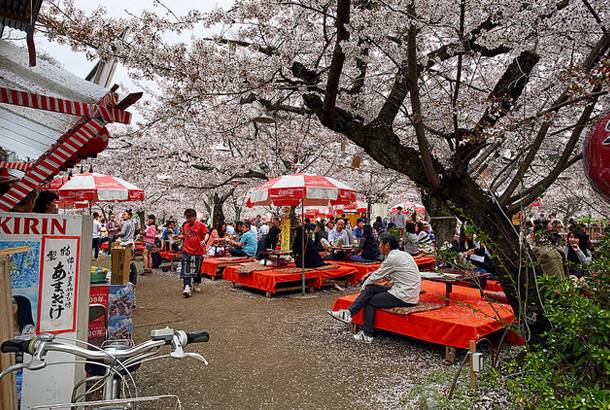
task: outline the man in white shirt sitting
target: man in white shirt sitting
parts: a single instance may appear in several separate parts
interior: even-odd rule
[[[375,313],[377,308],[405,307],[416,305],[419,301],[421,279],[418,267],[412,256],[398,249],[398,240],[393,236],[385,234],[380,237],[380,250],[386,257],[379,269],[371,273],[363,283],[360,294],[347,310],[327,311],[332,317],[345,323],[350,324],[354,315],[364,308],[364,319],[363,330],[354,335],[354,339],[360,342],[369,343],[373,341]],[[389,280],[389,284],[385,286],[377,283],[383,279]]]

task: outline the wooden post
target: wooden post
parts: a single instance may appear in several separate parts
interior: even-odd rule
[[[450,364],[454,364],[455,362],[456,352],[456,348],[451,346],[445,346],[445,361]]]
[[[6,312],[0,316],[0,342],[14,338],[14,326],[10,276],[9,255],[16,253],[27,252],[30,248],[26,246],[0,250],[0,312]],[[15,410],[17,403],[15,377],[13,373],[0,380],[0,410]],[[4,369],[14,363],[14,354],[0,354],[0,369]]]
[[[470,380],[472,388],[472,389],[476,391],[477,387],[476,374],[473,369],[473,355],[476,351],[476,342],[472,340],[469,342],[470,360]]]

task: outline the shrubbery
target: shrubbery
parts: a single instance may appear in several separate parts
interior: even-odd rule
[[[610,409],[610,314],[609,308],[610,270],[610,238],[606,237],[597,251],[598,257],[589,268],[594,276],[583,284],[567,280],[560,281],[554,277],[541,278],[540,287],[544,300],[545,311],[553,327],[542,335],[541,342],[527,347],[523,355],[515,360],[510,371],[514,371],[515,375],[509,379],[508,384],[517,404],[527,408],[546,409]]]

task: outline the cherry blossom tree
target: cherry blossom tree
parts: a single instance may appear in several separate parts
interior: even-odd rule
[[[456,215],[478,227],[480,236],[499,260],[501,279],[512,307],[530,322],[528,328],[538,332],[546,325],[531,266],[509,216],[528,206],[582,158],[578,148],[587,127],[608,107],[609,33],[610,11],[603,0],[543,0],[530,3],[506,1],[470,0],[432,2],[389,0],[237,0],[231,9],[204,13],[193,11],[184,16],[149,12],[120,19],[108,19],[100,9],[88,17],[69,2],[54,1],[48,5],[40,19],[50,37],[97,57],[118,58],[134,78],[159,83],[149,121],[181,129],[198,144],[205,142],[206,155],[192,159],[213,168],[222,155],[210,155],[209,143],[217,140],[240,152],[241,159],[262,158],[272,145],[272,132],[253,130],[256,117],[286,116],[287,135],[292,135],[292,127],[316,129],[312,139],[285,139],[286,152],[307,152],[307,146],[337,154],[336,146],[346,138],[380,166],[409,177],[423,192],[423,201],[432,215]],[[164,42],[163,33],[195,33],[199,27],[216,30],[217,36],[192,35],[190,42]],[[273,155],[252,170],[269,176],[281,171]],[[205,124],[220,132],[211,139],[196,130]],[[131,28],[132,36],[126,42],[119,35],[125,27]],[[230,176],[219,171],[217,184]]]

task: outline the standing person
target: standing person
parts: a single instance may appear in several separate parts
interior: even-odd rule
[[[110,256],[111,252],[112,244],[113,244],[116,238],[118,225],[117,224],[114,214],[110,213],[109,216],[106,226],[108,237],[109,242],[108,253]]]
[[[102,225],[99,219],[99,215],[96,211],[92,215],[93,219],[92,228],[92,248],[94,251],[94,260],[98,260],[100,246],[101,242],[101,229]]]
[[[201,292],[201,265],[205,249],[204,247],[207,241],[208,233],[206,226],[197,220],[197,212],[193,209],[186,209],[184,213],[186,220],[182,227],[181,235],[183,240],[181,267],[181,272],[183,279],[183,297],[190,297],[192,293],[191,286],[194,281],[194,287],[196,292]]]
[[[404,307],[416,305],[419,301],[421,277],[415,260],[405,252],[398,250],[398,242],[396,238],[385,233],[380,239],[379,249],[386,257],[379,269],[371,273],[363,283],[360,294],[347,310],[327,311],[335,319],[350,324],[354,315],[364,308],[364,321],[363,330],[353,336],[356,341],[370,344],[373,340],[376,308]],[[377,282],[383,279],[387,279],[391,285],[382,285]]]
[[[122,215],[123,223],[121,227],[121,232],[117,236],[120,240],[120,246],[131,249],[130,276],[130,281],[133,285],[137,285],[137,269],[134,260],[134,249],[136,230],[132,217],[133,216],[132,211],[129,209],[124,211]]]
[[[242,233],[241,237],[238,241],[232,240],[228,242],[234,246],[230,251],[231,256],[245,256],[252,257],[256,256],[257,246],[257,241],[256,234],[252,231],[251,226],[252,226],[250,221],[246,220],[240,226]]]
[[[397,213],[390,216],[390,223],[393,223],[395,226],[397,230],[398,228],[401,232],[404,231],[406,222],[406,218],[402,211],[404,209],[400,206],[398,206],[397,209]]]
[[[280,219],[276,216],[275,215],[272,219],[272,225],[269,230],[268,236],[270,240],[271,249],[276,249],[281,232],[280,223]]]
[[[155,216],[151,214],[147,218],[143,241],[145,247],[143,257],[144,255],[144,268],[143,275],[147,274],[152,273],[152,253],[155,246],[155,240],[157,235],[156,220]]]

